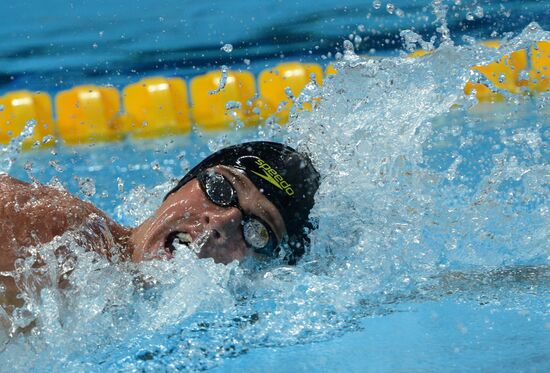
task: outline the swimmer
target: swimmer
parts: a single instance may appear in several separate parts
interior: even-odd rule
[[[4,283],[5,290],[0,292],[0,303],[17,304],[15,279],[5,274],[14,271],[16,262],[26,251],[21,248],[39,247],[67,232],[79,232],[77,241],[80,246],[97,252],[110,259],[129,260],[136,262],[157,259],[172,259],[177,248],[187,247],[194,250],[199,258],[211,258],[217,263],[225,264],[251,256],[264,259],[284,256],[285,261],[292,264],[302,256],[308,244],[307,228],[311,228],[309,215],[320,180],[319,175],[306,155],[284,145],[271,142],[250,142],[225,148],[212,154],[188,172],[166,196],[156,212],[136,228],[128,228],[118,224],[98,208],[71,195],[65,191],[37,184],[29,184],[5,175],[0,175],[0,286]]]

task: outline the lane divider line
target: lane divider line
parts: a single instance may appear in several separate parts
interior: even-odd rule
[[[256,79],[249,71],[214,71],[192,78],[189,84],[182,78],[149,77],[124,87],[121,95],[116,88],[91,85],[78,86],[58,93],[55,97],[55,119],[51,98],[46,92],[34,93],[25,90],[10,92],[0,97],[0,144],[7,144],[13,138],[19,135],[29,123],[35,123],[34,135],[23,142],[23,149],[51,146],[56,138],[69,145],[119,140],[127,136],[138,138],[152,138],[172,134],[186,134],[195,125],[204,130],[222,130],[236,122],[246,125],[255,125],[272,117],[283,126],[288,120],[293,98],[298,97],[303,88],[314,79],[318,86],[323,85],[323,79],[338,72],[332,64],[327,65],[324,71],[322,66],[313,63],[283,62],[272,68],[261,71]],[[465,84],[464,91],[466,95],[475,94],[479,102],[490,103],[505,101],[505,95],[534,95],[550,91],[550,41],[539,41],[530,48],[517,50],[485,65],[472,67],[478,78]],[[420,58],[432,52],[418,51],[408,55],[412,58]],[[498,41],[487,41],[479,43],[491,48],[498,48]],[[304,103],[300,110],[311,110],[311,103]]]

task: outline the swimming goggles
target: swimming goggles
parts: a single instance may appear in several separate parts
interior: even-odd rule
[[[278,241],[270,226],[258,217],[246,214],[240,207],[238,203],[237,192],[229,181],[222,175],[210,170],[208,171],[203,171],[196,176],[202,189],[209,200],[213,203],[221,207],[236,207],[241,211],[242,217],[242,232],[245,243],[257,253],[271,257],[275,256],[278,245]]]

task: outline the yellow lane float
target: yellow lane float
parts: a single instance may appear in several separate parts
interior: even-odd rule
[[[139,82],[126,86],[123,91],[123,100],[126,113],[124,120],[124,131],[135,137],[148,138],[171,134],[179,134],[189,132],[191,128],[190,111],[188,103],[187,89],[185,81],[179,78],[172,78],[154,77],[140,80]]]
[[[218,71],[215,71],[193,78],[190,84],[190,89],[192,100],[192,115],[195,124],[203,129],[212,130],[226,129],[230,123],[234,123],[237,120],[244,122],[247,121],[248,114],[246,109],[247,101],[253,100],[255,95],[255,86],[254,77],[250,72]]]
[[[276,109],[276,114],[280,119],[280,123],[286,123],[288,120],[291,104],[291,97],[298,97],[303,88],[310,82],[313,77],[318,85],[322,85],[323,79],[323,70],[321,66],[316,64],[305,64],[296,62],[280,63],[275,68],[263,71],[259,74],[258,83],[260,95]],[[311,110],[311,105],[306,103],[303,108],[306,110]]]
[[[120,97],[118,92],[115,88],[109,87],[99,87],[91,85],[77,86],[69,90],[58,93],[55,99],[55,103],[57,111],[57,130],[61,138],[68,144],[75,144],[88,143],[100,141],[109,141],[121,139],[123,135],[123,128],[120,116]]]
[[[485,65],[473,66],[472,70],[480,73],[483,78],[487,80],[488,84],[480,81],[476,82],[469,81],[465,84],[464,91],[466,95],[470,95],[475,90],[476,98],[481,102],[502,102],[505,98],[503,93],[520,94],[535,94],[550,91],[550,41],[539,41],[530,48],[518,50],[504,56],[497,60]],[[479,43],[490,48],[500,48],[500,42],[496,40],[487,40]],[[432,53],[424,50],[419,50],[412,53],[407,57],[415,58]]]
[[[54,144],[54,123],[52,113],[51,97],[45,93],[32,93],[28,91],[18,91],[9,93],[0,98],[0,143],[5,144],[9,143],[12,138],[18,136],[24,129],[27,124],[32,125],[31,121],[35,121],[33,135],[23,141],[23,148],[27,149],[31,147],[42,146],[50,146]]]
[[[299,96],[303,88],[314,78],[318,85],[322,85],[324,76],[338,73],[333,65],[328,64],[324,73],[321,65],[287,62],[261,72],[256,81],[250,72],[232,71],[214,71],[191,79],[188,92],[186,82],[179,78],[150,77],[125,87],[123,91],[124,114],[121,110],[120,95],[115,88],[89,85],[75,87],[57,94],[55,100],[57,123],[52,116],[51,99],[47,94],[22,91],[8,93],[0,98],[0,143],[6,144],[14,137],[19,135],[29,121],[34,120],[36,124],[33,136],[24,142],[24,147],[28,148],[42,143],[53,144],[52,136],[58,135],[66,144],[77,144],[121,139],[126,135],[145,138],[189,132],[193,123],[205,130],[226,130],[231,123],[239,122],[249,125],[260,123],[273,115],[281,125],[288,120],[292,99]],[[471,67],[479,76],[479,80],[468,82],[463,89],[467,95],[474,94],[482,102],[503,101],[506,95],[520,95],[544,93],[550,91],[550,41],[539,41],[531,47],[512,52],[488,64]],[[488,41],[480,43],[497,49],[499,41]],[[430,52],[418,51],[409,56],[415,58]],[[305,103],[302,110],[311,110],[311,104]]]
[[[541,41],[537,43],[531,48],[518,50],[504,56],[498,60],[483,66],[474,66],[472,69],[482,74],[496,90],[496,93],[480,83],[474,83],[468,82],[464,89],[466,94],[470,94],[474,88],[480,101],[502,101],[505,97],[498,91],[506,91],[513,94],[531,94],[545,92],[549,92],[550,82],[550,42]]]

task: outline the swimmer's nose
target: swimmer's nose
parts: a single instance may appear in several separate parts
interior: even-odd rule
[[[203,229],[211,231],[210,238],[199,254],[200,258],[208,257],[213,258],[216,263],[222,263],[227,264],[235,260],[240,260],[247,255],[248,248],[242,237],[242,229],[241,227],[242,215],[239,209],[232,207],[228,208],[221,208],[205,212],[202,217]]]
[[[202,222],[204,227],[212,231],[213,238],[215,239],[218,244],[224,244],[232,241],[233,239],[241,237],[241,229],[242,215],[240,210],[234,207],[217,208],[215,211],[205,211],[202,218]]]

